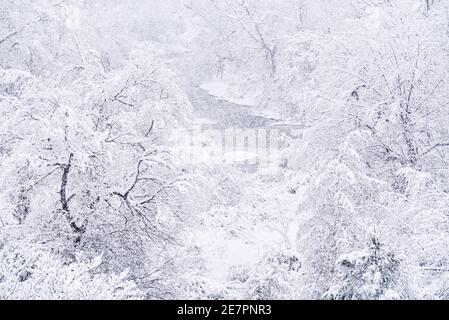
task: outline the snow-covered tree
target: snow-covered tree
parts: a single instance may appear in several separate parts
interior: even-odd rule
[[[0,296],[2,300],[99,300],[113,300],[140,299],[144,296],[139,290],[134,282],[130,280],[126,270],[119,274],[113,274],[109,275],[96,272],[102,261],[101,255],[90,261],[64,261],[49,253],[26,253],[6,248],[2,248],[0,252]]]
[[[397,290],[400,274],[400,260],[392,253],[385,250],[382,244],[374,235],[368,247],[359,252],[354,252],[340,256],[337,261],[337,274],[330,289],[326,292],[325,297],[334,300],[364,300],[393,299],[399,299],[400,295]]]

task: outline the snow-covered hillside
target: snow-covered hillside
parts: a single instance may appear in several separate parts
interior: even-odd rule
[[[0,5],[0,299],[448,299],[449,267],[449,22],[449,1],[445,0],[145,0],[136,2],[121,0],[1,0]]]

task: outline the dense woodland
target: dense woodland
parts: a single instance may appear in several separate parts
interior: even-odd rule
[[[449,291],[449,0],[0,0],[0,299],[448,299]],[[255,119],[269,119],[292,129],[279,132],[279,158],[274,169],[245,170],[242,166],[180,160],[173,144],[173,134],[190,130],[202,117],[234,127],[256,127]],[[218,83],[224,88],[220,95],[202,90]]]

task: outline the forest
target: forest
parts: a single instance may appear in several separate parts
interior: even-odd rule
[[[449,298],[449,0],[0,0],[0,300],[235,300],[444,300]]]

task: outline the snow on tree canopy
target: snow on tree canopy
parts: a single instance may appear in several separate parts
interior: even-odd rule
[[[0,299],[254,299],[336,299],[449,299],[449,112],[449,9],[445,0],[282,0],[163,0],[141,1],[105,0],[1,0],[0,5]]]

